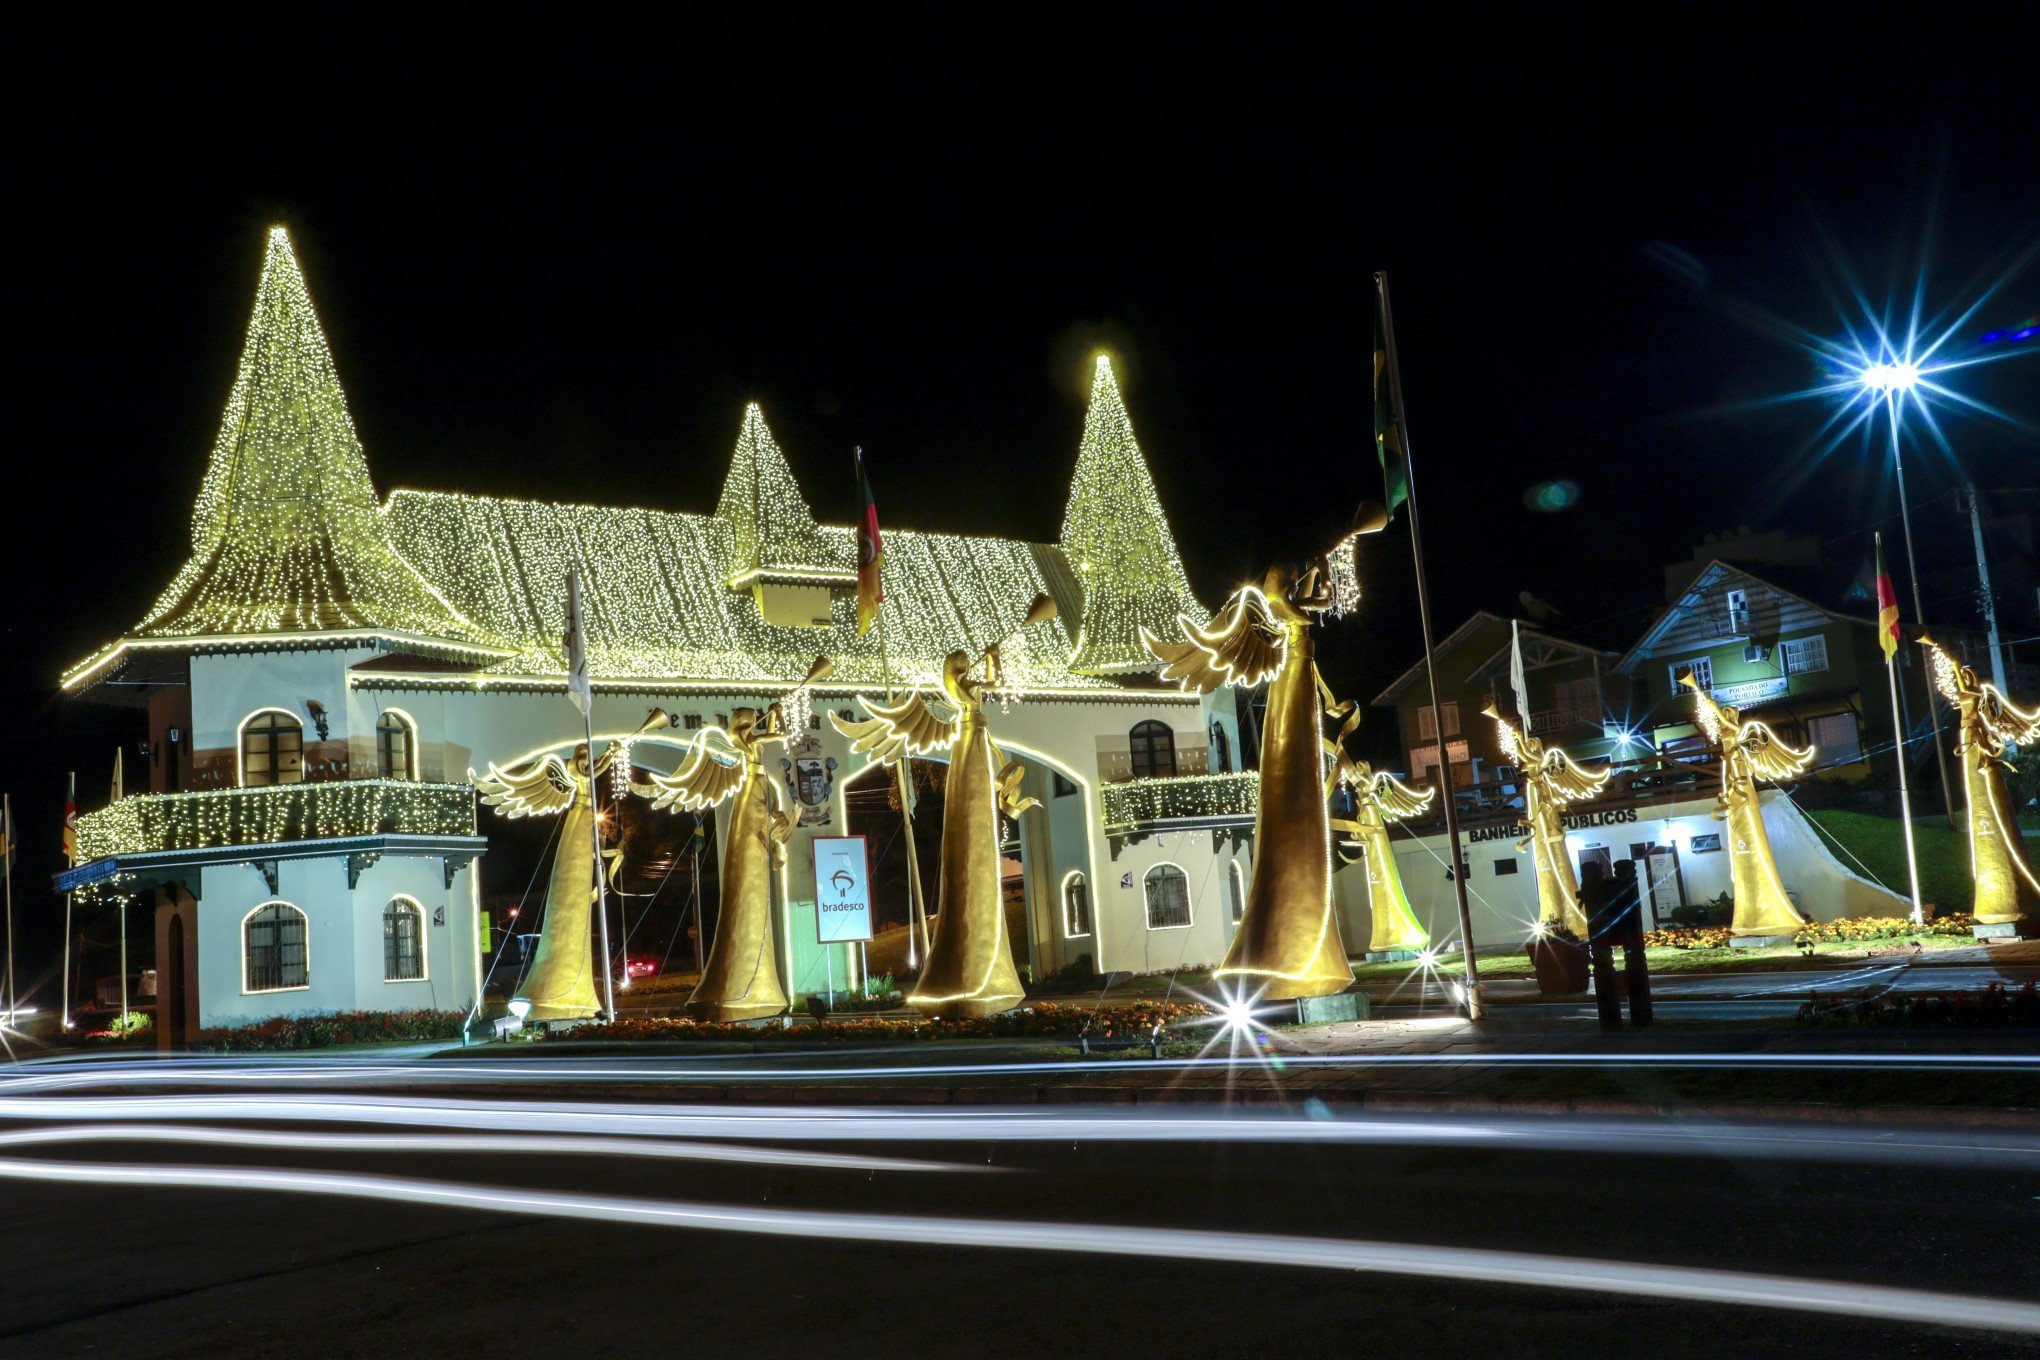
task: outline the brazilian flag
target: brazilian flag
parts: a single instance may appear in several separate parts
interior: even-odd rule
[[[1395,409],[1390,379],[1390,364],[1377,294],[1374,321],[1374,358],[1373,417],[1375,442],[1384,477],[1384,504],[1390,517],[1409,496],[1409,473],[1400,412]]]

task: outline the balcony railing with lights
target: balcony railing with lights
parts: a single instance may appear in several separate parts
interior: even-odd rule
[[[1250,825],[1257,810],[1258,772],[1247,772],[1139,779],[1103,785],[1103,814],[1106,830],[1116,832],[1150,829]]]

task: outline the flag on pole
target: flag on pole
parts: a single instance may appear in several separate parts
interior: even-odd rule
[[[68,864],[75,866],[77,862],[77,817],[75,783],[75,772],[71,776],[65,807],[62,831],[62,850]],[[10,825],[7,829],[6,838],[7,850],[11,860],[13,845]]]
[[[1384,506],[1390,518],[1409,497],[1408,463],[1399,411],[1395,410],[1389,368],[1390,361],[1377,291],[1374,325],[1373,423],[1377,452],[1384,478]]]
[[[1900,612],[1894,584],[1884,559],[1880,532],[1875,535],[1875,588],[1878,606],[1878,632],[1879,644],[1888,660],[1895,656],[1900,642]]]
[[[568,696],[577,709],[587,716],[592,714],[592,686],[587,663],[582,595],[578,569],[570,568],[568,578],[567,624],[565,638],[565,649],[568,665]]]
[[[1524,724],[1524,732],[1528,732],[1530,717],[1530,707],[1527,686],[1527,680],[1520,642],[1519,621],[1511,620],[1512,644],[1510,668],[1510,679],[1516,702],[1519,720]]]
[[[884,554],[875,499],[863,464],[861,446],[853,452],[860,494],[857,581],[857,634],[863,637],[875,621],[883,596],[881,573]]]

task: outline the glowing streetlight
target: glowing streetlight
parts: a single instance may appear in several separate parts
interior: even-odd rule
[[[1902,459],[1901,410],[1909,400],[1923,400],[1918,392],[1923,376],[1922,365],[1909,354],[1884,356],[1859,368],[1858,381],[1874,401],[1882,401],[1888,414],[1889,444],[1899,500],[1916,626],[1924,626],[1924,612]],[[1928,706],[1937,772],[1943,797],[1944,812],[1951,830],[1956,827],[1956,815],[1937,707],[1930,694]],[[1896,755],[1903,775],[1905,732],[1898,732]]]

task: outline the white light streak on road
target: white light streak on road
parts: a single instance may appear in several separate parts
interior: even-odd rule
[[[60,1183],[285,1192],[560,1218],[802,1238],[1114,1255],[1369,1272],[1463,1283],[1470,1281],[1809,1312],[2040,1335],[2040,1305],[2009,1300],[1712,1269],[1652,1265],[1505,1251],[1239,1232],[772,1209],[541,1191],[518,1191],[417,1179],[249,1168],[165,1167],[0,1160],[0,1178]]]

